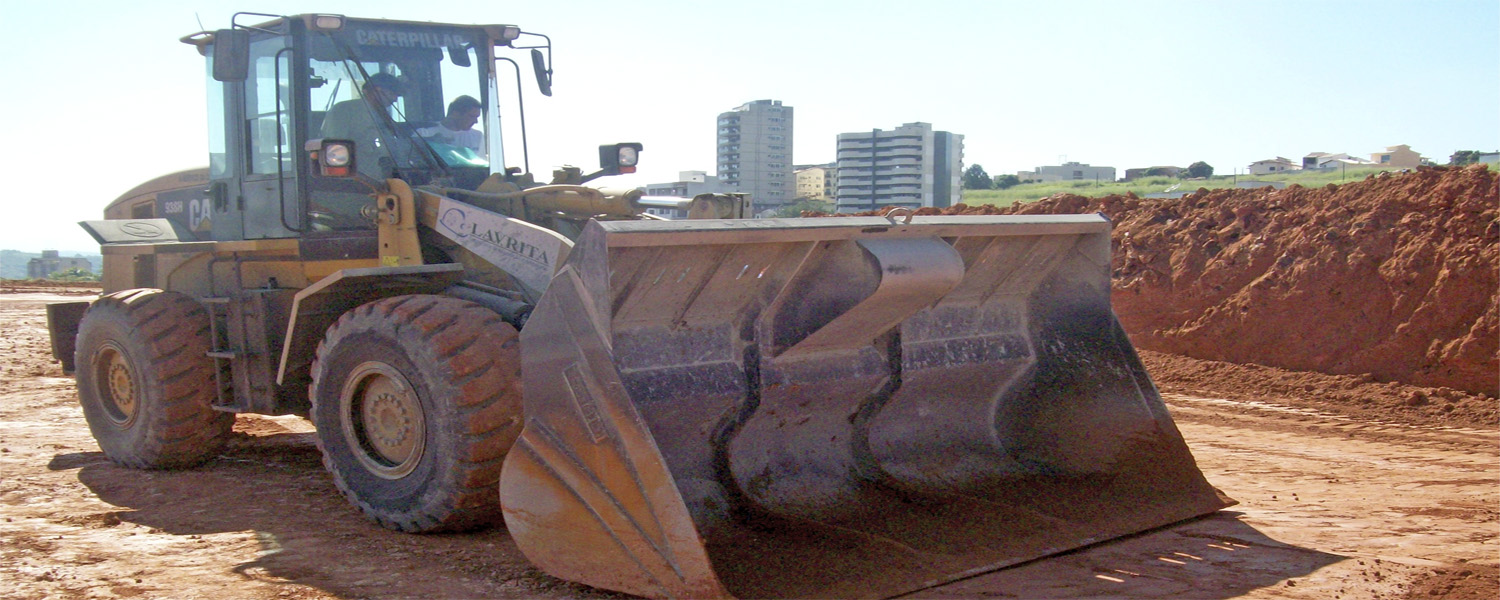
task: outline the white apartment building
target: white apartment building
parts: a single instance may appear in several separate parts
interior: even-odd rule
[[[651,183],[639,188],[645,195],[690,198],[705,193],[720,193],[736,191],[721,182],[717,177],[708,175],[705,171],[681,171],[677,181],[673,182]]]
[[[900,206],[912,208],[927,207],[947,207],[960,202],[964,136],[943,131],[934,131],[929,123],[913,122],[889,131],[877,129],[867,132],[838,134],[836,204],[838,212],[858,212]]]
[[[691,198],[708,193],[727,193],[736,192],[735,188],[726,185],[719,181],[717,177],[709,175],[704,171],[681,171],[677,181],[673,182],[652,183],[638,188],[647,199],[657,197]],[[648,205],[645,209],[647,213],[673,219],[686,218],[688,212],[683,209],[657,207]]]
[[[794,120],[793,107],[784,105],[778,100],[757,100],[720,114],[717,121],[717,174],[719,181],[741,193],[749,194],[753,212],[758,215],[773,211],[794,201],[796,195],[792,156]]]

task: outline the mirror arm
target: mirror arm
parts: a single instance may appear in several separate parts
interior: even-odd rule
[[[529,164],[529,153],[526,129],[526,121],[524,111],[524,101],[523,90],[521,86],[522,80],[518,63],[510,58],[497,56],[494,60],[508,62],[513,66],[516,75],[518,107],[522,140],[523,164],[526,173],[530,173]],[[498,95],[498,86],[496,92]]]

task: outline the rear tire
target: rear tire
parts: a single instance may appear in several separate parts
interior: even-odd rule
[[[471,302],[438,296],[412,294],[368,303],[346,313],[331,327],[317,351],[310,394],[313,404],[312,416],[324,462],[340,492],[368,516],[386,528],[410,532],[463,531],[500,522],[498,482],[502,461],[521,430],[519,333],[492,311]]]
[[[235,415],[214,410],[215,364],[207,355],[210,349],[209,316],[197,302],[182,294],[152,289],[135,289],[104,296],[89,307],[80,324],[75,357],[77,387],[84,415],[101,449],[114,462],[129,467],[147,469],[183,468],[197,465],[219,454],[231,429]]]

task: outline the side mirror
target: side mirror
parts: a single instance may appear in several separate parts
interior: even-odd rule
[[[247,30],[239,29],[222,29],[215,32],[213,38],[213,56],[212,75],[215,80],[223,82],[243,81],[247,78],[249,62],[249,34]]]
[[[539,89],[544,96],[551,96],[552,73],[551,69],[547,66],[546,61],[541,51],[537,49],[532,49],[530,53],[532,63]]]
[[[462,67],[468,67],[472,64],[469,56],[468,49],[462,46],[454,45],[447,48],[450,59],[454,65]]]

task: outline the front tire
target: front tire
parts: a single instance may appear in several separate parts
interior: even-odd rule
[[[80,324],[75,357],[77,387],[84,415],[93,435],[108,458],[124,466],[148,470],[192,467],[218,455],[226,443],[235,415],[212,409],[216,386],[215,365],[207,353],[210,349],[209,315],[196,301],[182,294],[152,289],[136,289],[105,295],[89,307]]]
[[[343,315],[321,342],[313,367],[312,414],[325,464],[341,493],[368,516],[386,528],[410,532],[463,531],[500,522],[498,479],[503,458],[521,431],[519,334],[494,312],[471,302],[439,296],[414,295],[396,297],[365,304]]]

